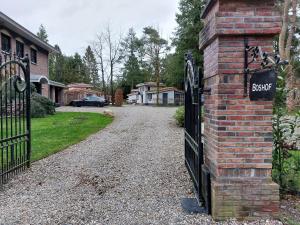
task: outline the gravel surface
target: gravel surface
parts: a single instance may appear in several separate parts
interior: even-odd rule
[[[31,169],[10,181],[0,193],[0,225],[20,225],[24,224],[39,225],[89,225],[166,224],[220,224],[222,223],[214,223],[209,216],[203,214],[189,215],[183,212],[180,203],[180,199],[192,196],[191,190],[192,186],[183,163],[183,130],[177,127],[172,117],[177,108],[150,107],[140,106],[127,106],[120,108],[111,108],[115,115],[115,120],[110,126],[91,136],[86,140],[46,159],[33,163]],[[103,112],[104,109],[94,108],[78,108],[62,107],[59,111],[86,111]],[[282,224],[274,221],[258,221],[250,224]],[[234,221],[228,221],[221,224],[245,224]]]

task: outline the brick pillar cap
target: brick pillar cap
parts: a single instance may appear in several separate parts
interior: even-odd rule
[[[201,14],[201,19],[205,19],[205,18],[211,9],[217,1],[218,0],[208,0],[208,1],[205,6]]]
[[[282,18],[278,11],[274,8],[274,4],[270,4],[266,7],[265,4],[262,0],[261,3],[263,7],[257,8],[258,1],[253,2],[246,0],[241,1],[249,5],[249,9],[247,13],[230,8],[232,7],[227,8],[223,6],[218,9],[214,10],[213,7],[215,7],[218,2],[223,2],[224,4],[231,3],[237,4],[240,3],[236,0],[209,0],[205,7],[201,16],[204,20],[204,28],[200,32],[199,49],[203,50],[215,39],[220,36],[267,36],[274,36],[280,33],[281,29],[281,22]],[[268,0],[268,2],[274,2],[274,0]]]

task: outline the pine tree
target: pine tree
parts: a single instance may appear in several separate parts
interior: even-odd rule
[[[89,45],[86,50],[85,54],[83,58],[83,62],[85,66],[86,71],[86,75],[88,76],[94,87],[98,86],[99,84],[99,79],[97,65],[96,59],[94,53]]]
[[[63,79],[62,79],[65,84],[74,83],[90,83],[90,79],[86,71],[85,65],[81,57],[78,53],[75,53],[74,56],[64,56],[63,67],[62,72],[63,70],[62,75]]]
[[[64,60],[64,56],[63,56],[59,46],[55,44],[54,48],[58,51],[57,52],[53,52],[49,54],[49,75],[50,79],[56,81],[60,82],[64,82],[63,73]]]
[[[138,58],[139,52],[141,45],[141,41],[136,35],[135,31],[131,27],[126,37],[124,39],[121,44],[122,46],[122,59],[124,63],[124,66],[122,70],[123,72],[123,85],[128,86],[132,89],[136,86],[135,85],[144,81],[143,73],[142,72],[140,63]]]
[[[76,82],[90,83],[91,80],[87,72],[85,65],[81,56],[77,53],[76,52],[72,61],[72,67],[74,76],[76,80]]]
[[[48,43],[48,35],[44,26],[43,25],[42,23],[39,28],[39,31],[37,32],[37,36],[43,41]]]
[[[157,98],[156,103],[158,106],[159,102],[159,86],[161,81],[162,63],[162,59],[165,55],[169,49],[167,41],[161,37],[158,30],[152,27],[145,27],[143,32],[144,34],[143,39],[142,37],[143,42],[143,46],[145,55],[147,55],[148,59],[148,65],[153,68],[152,69],[154,72],[154,79],[156,83],[156,84],[157,92],[156,90]]]
[[[178,25],[176,29],[175,36],[173,39],[172,44],[175,48],[175,53],[168,56],[165,62],[165,67],[164,74],[165,80],[168,85],[173,85],[179,88],[183,88],[184,76],[184,56],[187,52],[191,51],[194,58],[197,66],[202,67],[203,60],[201,52],[199,50],[199,33],[202,29],[203,25],[200,18],[200,13],[203,8],[205,4],[205,0],[180,0],[179,7],[179,13],[176,14],[176,21]]]

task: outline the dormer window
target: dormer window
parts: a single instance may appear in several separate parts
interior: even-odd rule
[[[11,40],[9,36],[2,33],[1,34],[1,50],[7,53],[10,53],[11,47]]]
[[[24,57],[24,44],[21,42],[17,40],[16,43],[16,51],[17,57],[22,58]]]
[[[37,64],[37,51],[35,49],[31,48],[30,50],[31,54],[30,52],[31,59],[31,63],[36,64]]]

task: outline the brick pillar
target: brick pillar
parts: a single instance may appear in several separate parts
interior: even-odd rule
[[[273,52],[273,39],[280,31],[281,19],[274,6],[274,0],[211,0],[202,15],[205,27],[200,34],[200,48],[204,53],[204,66],[205,88],[211,88],[211,94],[205,94],[205,116],[204,147],[205,163],[211,172],[212,214],[213,218],[221,220],[231,217],[242,219],[252,219],[258,217],[277,216],[279,208],[279,187],[271,180],[272,158],[272,101],[250,101],[248,97],[244,97],[243,86],[244,56],[244,37],[248,38],[250,46],[260,45],[264,51]]]
[[[51,87],[47,84],[41,84],[41,89],[42,87],[41,93],[42,95],[48,98],[50,97],[49,94],[50,96],[49,88]]]

